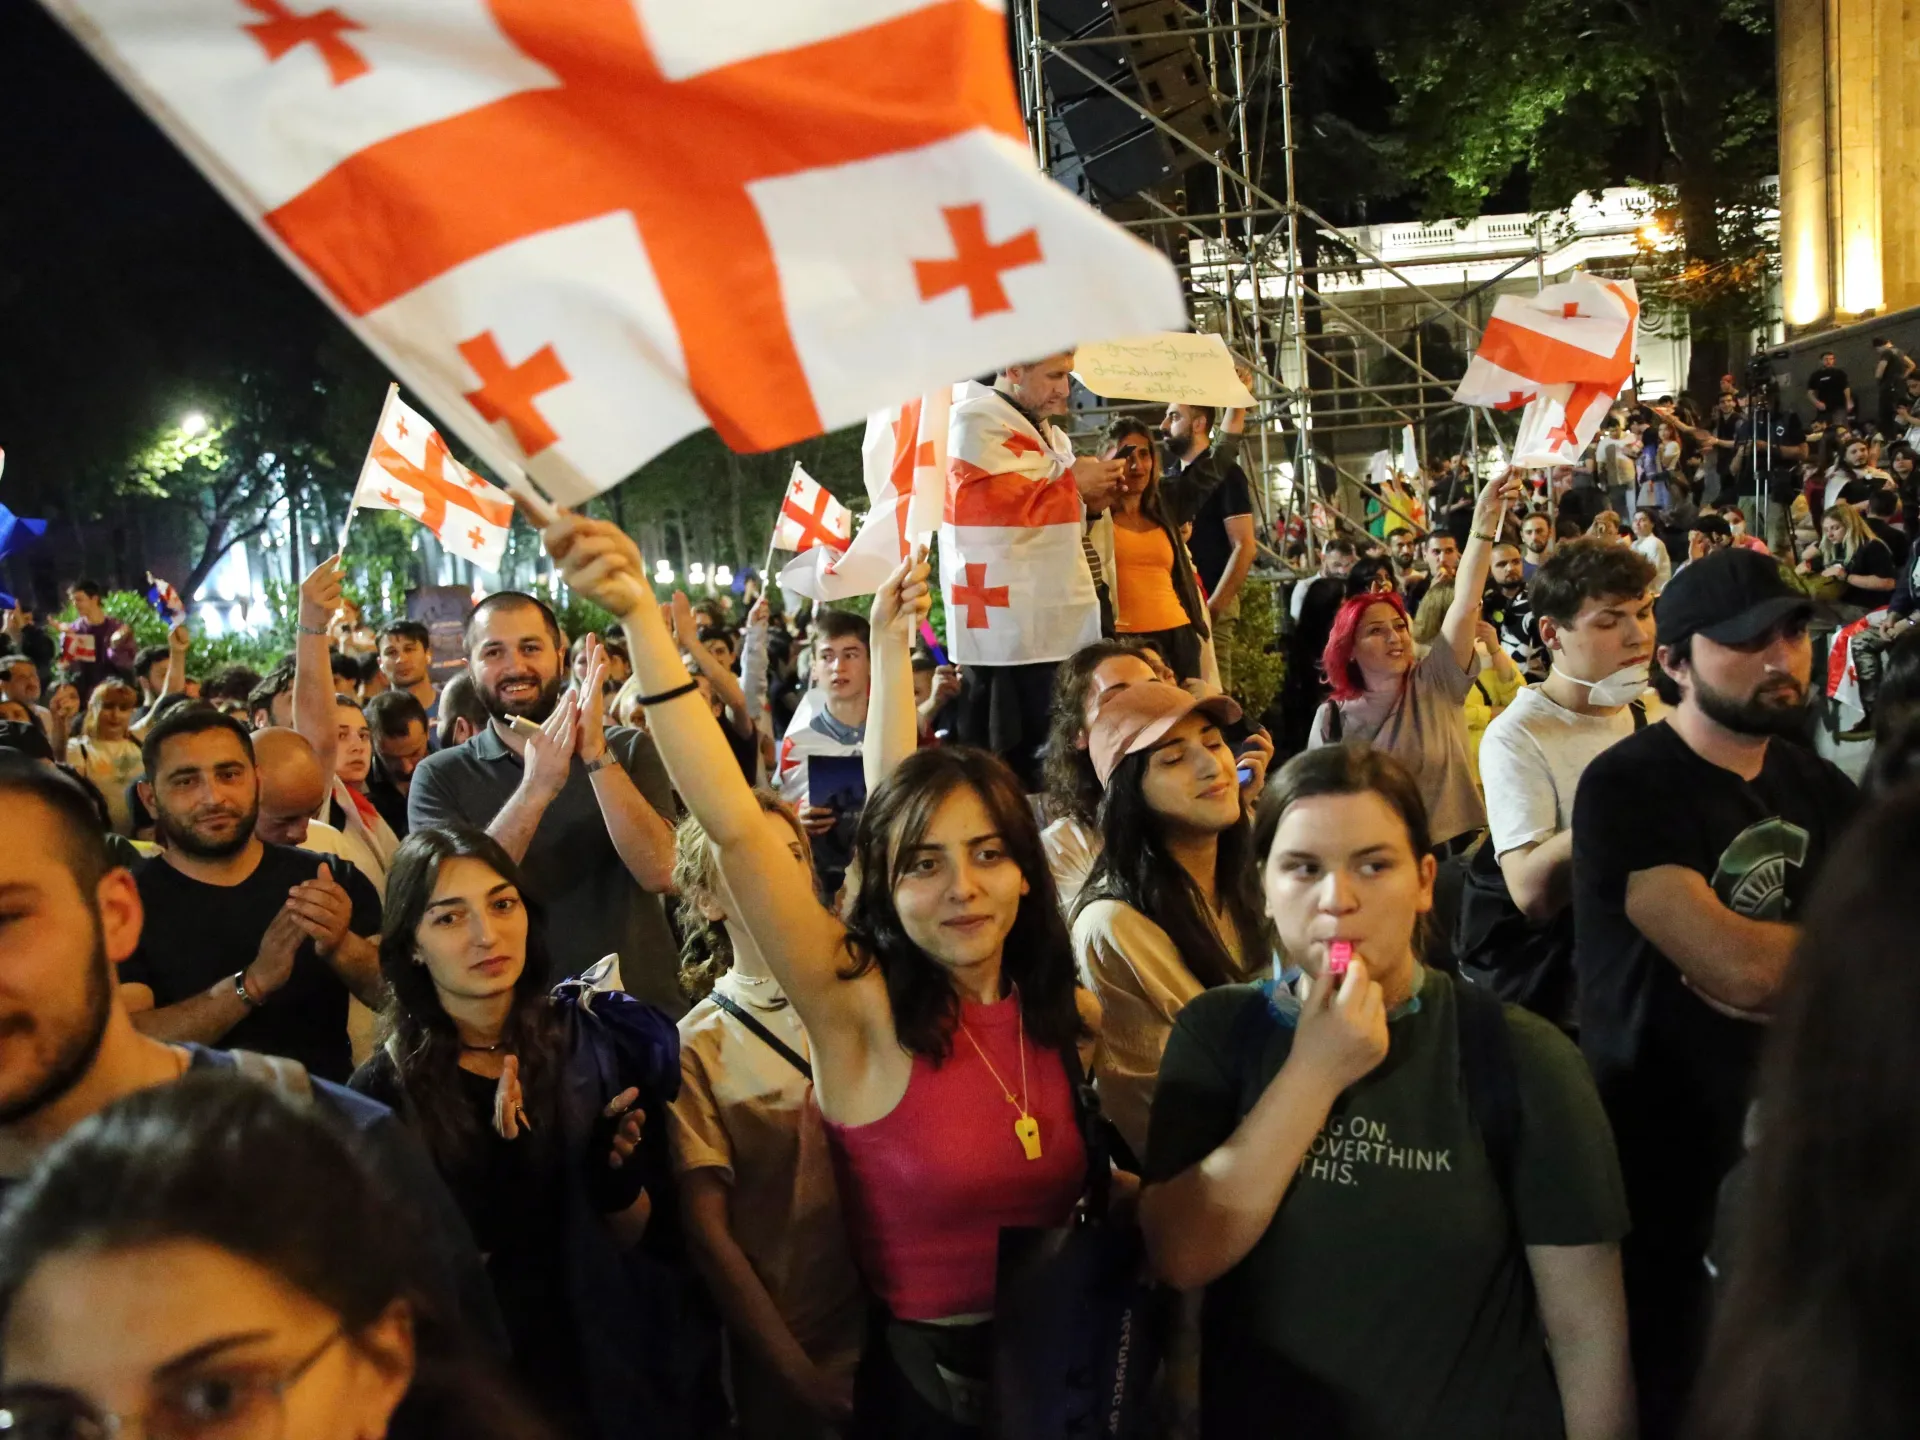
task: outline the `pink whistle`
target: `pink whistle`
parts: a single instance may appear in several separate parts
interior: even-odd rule
[[[1326,968],[1329,975],[1336,977],[1344,976],[1348,970],[1353,954],[1353,947],[1351,941],[1337,940],[1329,943]]]

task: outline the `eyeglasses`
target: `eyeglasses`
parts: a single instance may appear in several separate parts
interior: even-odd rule
[[[315,1350],[279,1376],[245,1368],[199,1368],[159,1380],[156,1401],[143,1413],[128,1415],[103,1412],[81,1395],[65,1388],[28,1384],[0,1386],[0,1440],[115,1440],[134,1433],[146,1440],[281,1440],[285,1426],[285,1396],[346,1333],[336,1328]]]

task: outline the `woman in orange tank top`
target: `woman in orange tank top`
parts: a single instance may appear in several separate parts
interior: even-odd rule
[[[1160,458],[1151,430],[1139,419],[1121,418],[1110,427],[1102,454],[1123,464],[1122,483],[1110,513],[1113,534],[1115,630],[1120,636],[1152,644],[1183,682],[1203,676],[1203,649],[1210,636],[1208,614],[1182,534],[1167,512],[1160,486]]]

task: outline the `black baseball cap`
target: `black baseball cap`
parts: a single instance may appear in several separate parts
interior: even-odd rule
[[[1716,550],[1675,572],[1655,606],[1657,643],[1670,646],[1697,634],[1721,644],[1738,645],[1753,641],[1790,619],[1808,617],[1814,609],[1812,600],[1787,582],[1776,559],[1745,548]]]
[[[1732,532],[1730,524],[1723,516],[1715,514],[1697,516],[1689,527],[1691,532],[1698,532],[1726,539],[1731,539]]]

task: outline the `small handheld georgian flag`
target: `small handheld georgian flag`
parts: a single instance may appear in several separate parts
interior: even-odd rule
[[[148,572],[148,586],[144,596],[162,620],[171,627],[185,622],[188,616],[188,610],[178,593],[170,583]]]
[[[505,551],[513,510],[513,498],[453,459],[444,440],[424,417],[393,395],[384,409],[352,502],[355,508],[400,510],[418,520],[437,536],[448,553],[468,560],[484,571],[497,572]]]
[[[821,546],[837,551],[844,551],[852,539],[852,514],[796,462],[782,504],[772,539],[772,548],[799,553]]]
[[[93,634],[65,628],[62,633],[61,660],[63,665],[69,667],[81,667],[93,664],[97,657],[97,641]]]

